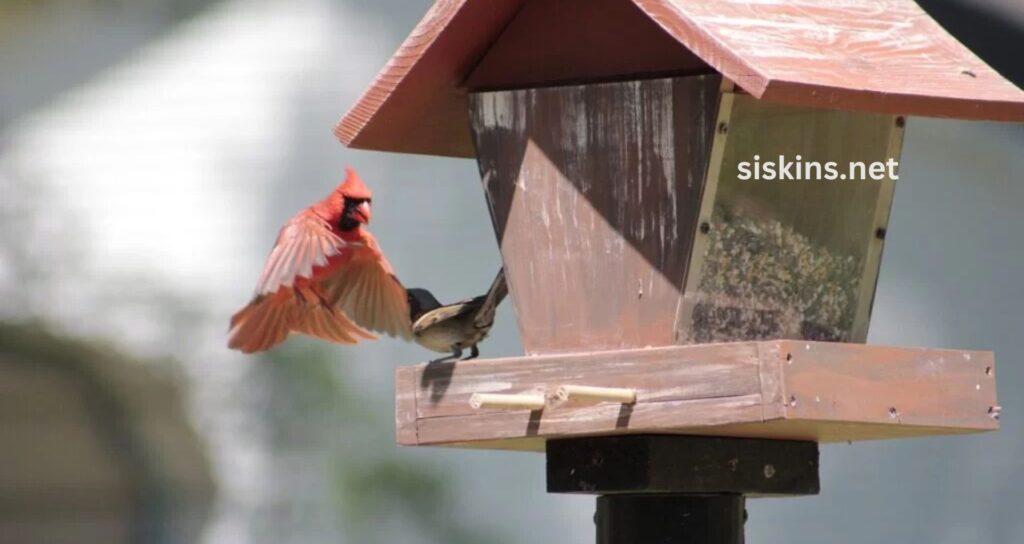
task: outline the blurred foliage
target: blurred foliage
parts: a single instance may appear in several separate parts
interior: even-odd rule
[[[128,357],[116,349],[112,343],[96,339],[88,339],[68,337],[56,334],[42,320],[17,322],[0,322],[0,353],[17,355],[46,364],[59,365],[85,372],[92,366],[101,365],[114,367],[123,366],[136,366],[143,363]],[[153,368],[157,372],[166,372],[169,368]]]
[[[409,535],[419,535],[419,541],[456,544],[499,543],[490,527],[466,519],[453,507],[454,491],[442,470],[417,461],[411,461],[395,447],[391,418],[385,418],[338,374],[337,350],[316,341],[294,338],[281,347],[263,355],[264,361],[255,362],[254,371],[268,387],[263,391],[268,437],[272,446],[284,451],[299,445],[324,452],[327,456],[324,477],[330,478],[333,507],[338,516],[339,531],[350,541],[368,544],[402,541],[409,542]]]
[[[45,453],[28,457],[25,451],[37,451],[41,444],[39,432],[24,432],[27,423],[60,434],[60,441],[70,449],[97,442],[116,472],[111,473],[95,454],[78,451],[72,470],[91,476],[93,485],[80,489],[61,481],[57,490],[52,481],[31,480],[30,489],[0,489],[4,505],[0,518],[8,523],[30,508],[31,517],[19,534],[48,541],[64,542],[62,533],[75,517],[94,520],[106,516],[106,523],[80,531],[80,539],[112,538],[122,520],[129,529],[122,542],[194,542],[208,518],[215,488],[206,449],[187,417],[180,376],[171,365],[128,357],[111,345],[99,341],[56,334],[42,321],[11,323],[0,321],[0,381],[9,387],[33,383],[28,396],[13,390],[4,403],[22,417],[2,435],[11,442],[0,444],[0,467],[37,473],[55,468],[54,463],[68,462],[66,457]],[[34,499],[41,493],[55,493],[42,508]],[[82,507],[81,496],[104,506]],[[69,400],[54,397],[67,394],[74,391]],[[50,403],[60,406],[55,412]]]

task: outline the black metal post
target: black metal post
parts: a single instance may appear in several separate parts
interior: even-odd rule
[[[745,498],[741,495],[627,494],[623,495],[606,495],[598,497],[595,521],[597,528],[597,544],[744,544]]]
[[[818,472],[818,446],[813,442],[668,435],[625,435],[551,440],[547,442],[547,483],[549,492],[598,495],[595,519],[598,544],[744,544],[745,500],[747,496],[796,496],[817,494],[820,487]]]

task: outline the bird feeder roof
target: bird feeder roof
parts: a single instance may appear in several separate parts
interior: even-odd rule
[[[469,157],[475,156],[469,130],[467,93],[474,91],[687,74],[719,72],[743,91],[761,100],[809,106],[883,113],[1001,121],[1024,121],[1024,92],[1002,77],[937,24],[912,0],[563,0],[559,2],[520,0],[438,0],[336,128],[336,135],[348,146],[365,149]]]

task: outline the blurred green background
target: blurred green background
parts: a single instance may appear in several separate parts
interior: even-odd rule
[[[444,301],[484,291],[500,261],[473,161],[350,151],[334,140],[331,130],[431,3],[423,0],[0,0],[0,543],[45,542],[245,543],[394,542],[593,542],[592,498],[545,495],[542,455],[394,447],[392,369],[430,357],[418,347],[387,339],[346,349],[297,338],[261,357],[245,357],[225,349],[227,317],[246,301],[281,222],[334,186],[349,163],[375,190],[373,230],[405,284],[429,287]],[[1024,126],[910,119],[869,340],[873,343],[996,350],[1004,429],[985,435],[823,447],[821,497],[752,502],[747,532],[750,543],[930,542],[939,544],[1024,542],[1024,522],[1015,493],[1024,483],[1024,412],[1021,332],[1024,321]],[[923,4],[1007,77],[1024,86],[1024,7],[1016,0],[937,0]],[[488,357],[521,353],[508,303],[482,352]]]

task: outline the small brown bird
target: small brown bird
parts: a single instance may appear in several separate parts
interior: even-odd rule
[[[507,286],[503,267],[498,273],[487,293],[474,298],[443,306],[428,290],[420,288],[407,289],[407,294],[412,324],[413,339],[422,346],[436,352],[451,354],[430,362],[437,362],[460,359],[464,348],[470,348],[470,355],[463,360],[473,359],[479,356],[478,343],[484,339],[492,327],[496,310],[498,306],[507,294]]]

